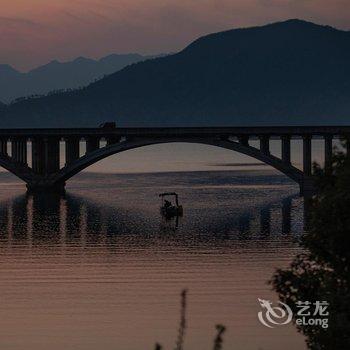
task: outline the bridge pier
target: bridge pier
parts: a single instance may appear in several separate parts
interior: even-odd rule
[[[60,162],[59,145],[60,139],[58,138],[47,138],[44,140],[45,148],[44,146],[45,152],[45,153],[46,175],[50,175],[50,174],[58,172],[60,168]]]
[[[311,136],[309,135],[307,135],[303,137],[303,168],[304,176],[308,177],[312,175],[312,155],[311,140]]]
[[[331,135],[327,135],[324,137],[325,145],[325,153],[324,155],[325,159],[325,163],[324,168],[325,166],[325,171],[328,173],[332,171],[332,163],[333,149],[333,145],[332,140],[333,142],[333,136]]]
[[[25,138],[15,138],[11,140],[12,150],[12,157],[14,161],[23,164],[27,164],[27,139]]]
[[[32,183],[28,183],[26,184],[27,192],[30,193],[50,193],[61,194],[65,193],[65,182],[61,183],[54,184],[47,182],[43,181],[40,181]]]
[[[32,143],[32,169],[35,174],[47,176],[58,171],[60,167],[59,164],[59,138],[33,138]]]
[[[9,139],[1,137],[3,138],[0,138],[0,155],[7,156],[8,156],[7,145],[8,140]]]
[[[44,143],[43,139],[39,138],[33,138],[32,141],[32,168],[34,172],[34,173],[38,174],[43,175],[45,174],[44,149]]]
[[[287,164],[290,165],[291,163],[291,137],[288,135],[284,135],[281,137],[282,147],[282,151],[281,149],[282,157],[282,161]]]
[[[80,155],[80,139],[75,137],[70,137],[65,139],[66,147],[66,165],[68,165],[79,159]]]
[[[31,181],[27,181],[27,188],[29,192],[60,192],[64,191],[64,182],[55,184],[52,180],[52,176],[60,170],[60,162],[59,143],[60,139],[57,137],[46,137],[42,138],[38,137],[32,139],[32,168],[34,175]]]
[[[239,136],[238,137],[239,143],[244,146],[247,146],[248,148],[249,144],[249,136],[243,135]]]
[[[266,155],[270,153],[270,136],[268,135],[264,135],[259,137],[260,141],[260,151],[264,154]]]
[[[100,148],[100,139],[97,137],[87,137],[86,140],[86,153],[89,153],[94,151]]]

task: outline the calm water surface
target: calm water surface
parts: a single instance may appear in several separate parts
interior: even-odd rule
[[[217,322],[228,327],[224,337],[224,349],[250,350],[265,349],[305,349],[303,338],[291,325],[269,330],[259,323],[256,313],[260,310],[257,298],[277,300],[277,296],[267,283],[276,268],[285,267],[299,251],[297,240],[303,232],[303,202],[298,196],[298,188],[286,178],[269,171],[229,171],[116,175],[84,173],[69,181],[65,198],[24,195],[24,186],[5,174],[1,174],[0,189],[0,314],[0,349],[57,350],[121,349],[126,350],[153,349],[156,341],[168,349],[174,349],[180,315],[180,291],[188,287],[188,306],[185,350],[211,350]],[[178,222],[161,220],[157,194],[165,190],[179,192],[185,215]]]

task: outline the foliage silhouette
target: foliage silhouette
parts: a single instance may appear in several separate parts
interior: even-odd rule
[[[271,281],[281,300],[289,305],[296,314],[296,301],[327,301],[329,305],[328,329],[316,326],[297,325],[297,329],[305,335],[308,348],[313,350],[328,349],[334,349],[341,350],[350,349],[350,289],[350,211],[350,157],[343,152],[337,150],[333,158],[331,171],[326,171],[317,165],[313,165],[317,180],[318,193],[312,200],[309,230],[303,238],[301,244],[305,252],[297,256],[288,268],[284,270],[278,270]]]

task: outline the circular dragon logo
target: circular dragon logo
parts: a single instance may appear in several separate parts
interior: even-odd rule
[[[292,319],[293,315],[291,308],[285,303],[279,301],[279,306],[272,306],[272,302],[268,300],[261,299],[257,298],[263,310],[258,313],[258,317],[260,322],[265,326],[269,328],[273,328],[276,326],[284,325],[290,323]]]

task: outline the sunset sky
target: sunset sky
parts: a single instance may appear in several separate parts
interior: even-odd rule
[[[81,56],[96,58],[112,53],[120,53],[137,52],[145,54],[177,51],[199,36],[209,33],[237,27],[256,25],[291,18],[299,18],[350,30],[350,0],[180,0],[31,0],[1,0],[0,21],[0,63],[7,63],[21,70],[26,70],[54,59],[62,61]]]

